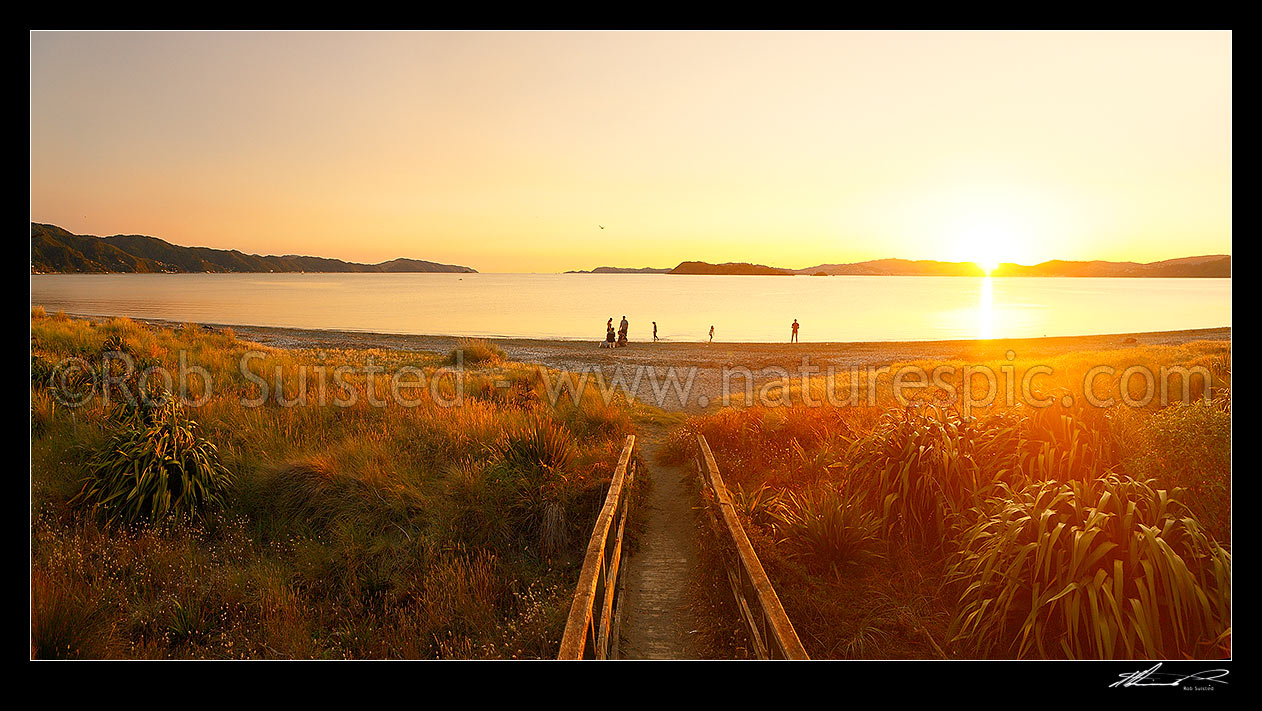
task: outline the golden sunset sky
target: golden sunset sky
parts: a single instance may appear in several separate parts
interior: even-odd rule
[[[481,271],[560,271],[605,265],[670,267],[684,260],[749,261],[793,268],[880,258],[1036,262],[1056,258],[1148,261],[1231,251],[1231,34],[1227,32],[769,32],[67,33],[31,33],[31,219],[86,234],[149,234],[177,243],[267,254],[298,253],[372,263],[401,256],[469,265]]]

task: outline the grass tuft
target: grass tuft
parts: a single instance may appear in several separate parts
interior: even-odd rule
[[[455,365],[461,363],[465,365],[482,365],[502,362],[507,358],[503,350],[488,340],[484,339],[461,339],[456,348],[449,353],[447,360],[448,365]]]

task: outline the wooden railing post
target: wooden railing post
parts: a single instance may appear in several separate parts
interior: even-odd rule
[[[729,544],[736,551],[729,561],[726,555],[728,578],[738,607],[746,623],[755,652],[760,658],[805,659],[809,658],[744,531],[722,478],[718,465],[703,435],[696,435],[702,457],[702,474],[717,510],[718,532],[725,545]]]
[[[636,472],[634,453],[635,435],[628,435],[601,511],[597,518],[588,546],[557,659],[608,658],[617,651],[617,622],[620,618],[623,584],[621,552],[630,502],[629,494]],[[616,517],[617,529],[612,529]],[[614,637],[611,644],[611,625]],[[596,605],[599,592],[600,606]]]

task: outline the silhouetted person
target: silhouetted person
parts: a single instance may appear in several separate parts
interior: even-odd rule
[[[607,332],[605,342],[602,346],[604,347],[611,348],[615,347],[615,341],[616,339],[615,332],[612,326],[612,318],[607,326]]]
[[[629,324],[624,314],[619,327],[617,344],[624,347],[627,345],[629,326]]]
[[[657,326],[656,321],[652,322],[653,326],[653,342],[659,341],[657,333]]]
[[[798,342],[799,323],[795,318],[791,327],[792,332],[791,335],[791,342],[794,343]]]
[[[714,327],[713,324],[710,328],[709,333],[709,342],[713,342],[714,331]]]

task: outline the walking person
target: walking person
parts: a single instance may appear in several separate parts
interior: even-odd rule
[[[714,335],[714,327],[712,324],[709,331],[709,342],[711,342],[712,343]]]
[[[799,323],[795,318],[791,327],[791,343],[798,343]]]
[[[657,333],[657,326],[656,321],[652,322],[653,326],[653,342],[658,342],[659,340]]]

